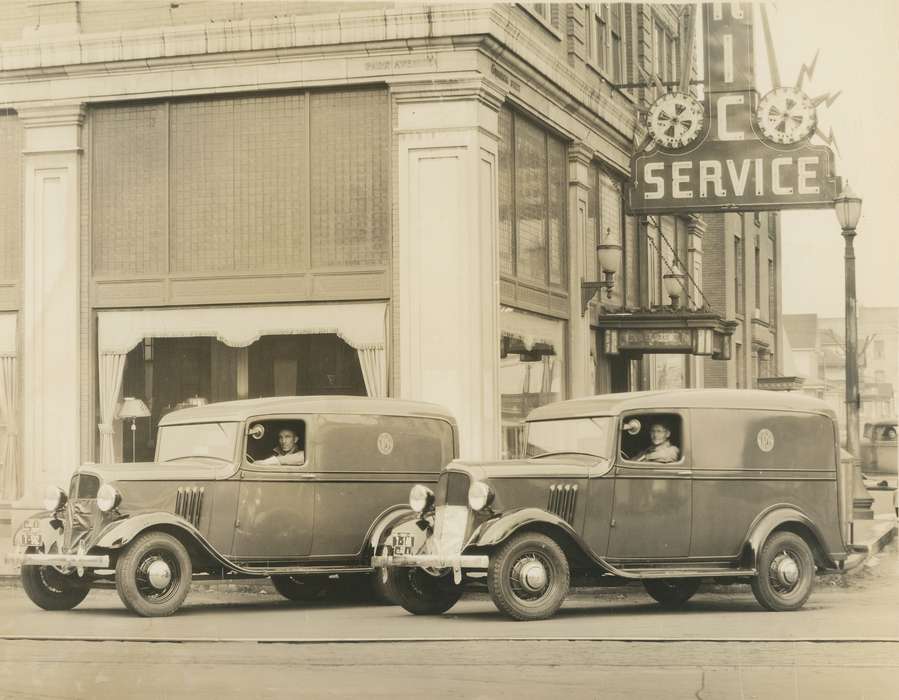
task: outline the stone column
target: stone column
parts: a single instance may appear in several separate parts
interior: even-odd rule
[[[687,270],[696,284],[689,284],[688,306],[694,308],[701,308],[704,302],[700,289],[703,278],[703,251],[702,247],[703,237],[707,228],[704,219],[698,215],[692,215],[688,218],[687,227],[688,232],[687,249]],[[704,388],[704,358],[700,356],[690,355],[687,360],[690,366],[691,388]]]
[[[25,468],[25,501],[40,503],[48,484],[67,488],[68,477],[80,462],[79,339],[79,251],[81,130],[84,114],[82,104],[55,103],[18,108],[25,130],[24,170],[25,186],[22,286],[22,457]]]
[[[499,293],[497,179],[498,110],[502,100],[482,80],[476,79],[445,84],[402,85],[391,88],[397,109],[396,139],[399,163],[398,213],[399,225],[397,266],[399,274],[399,395],[404,398],[437,402],[450,408],[459,423],[461,457],[469,459],[498,459],[500,454]]]
[[[588,220],[588,197],[592,196],[591,169],[593,150],[581,143],[573,143],[568,150],[569,192],[568,196],[569,246],[569,284],[570,318],[568,340],[569,349],[570,377],[569,397],[573,398],[595,394],[596,357],[591,356],[591,323],[594,304],[582,315],[581,298],[581,281],[596,281],[600,279],[596,252],[595,221]]]

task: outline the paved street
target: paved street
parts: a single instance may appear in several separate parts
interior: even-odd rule
[[[808,606],[798,613],[770,614],[758,608],[746,585],[701,591],[683,612],[663,612],[637,587],[574,594],[556,619],[534,623],[512,623],[498,614],[484,594],[468,596],[447,615],[437,618],[414,617],[395,607],[335,600],[297,607],[271,592],[232,585],[193,590],[184,608],[171,619],[140,619],[127,613],[113,591],[96,591],[74,612],[50,613],[34,608],[17,587],[0,588],[0,698],[118,697],[126,687],[131,697],[186,697],[213,693],[275,698],[301,694],[308,697],[411,696],[430,684],[439,685],[436,697],[540,696],[657,698],[848,697],[890,697],[899,683],[899,560],[894,543],[858,576],[821,578]]]

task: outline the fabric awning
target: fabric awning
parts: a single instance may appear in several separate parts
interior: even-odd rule
[[[17,352],[17,313],[0,313],[0,357],[5,356],[16,356]]]
[[[501,307],[499,318],[500,331],[502,335],[521,340],[527,350],[531,351],[536,343],[549,345],[558,351],[564,347],[564,325],[558,321],[523,312],[507,307]]]
[[[186,337],[214,337],[230,347],[247,347],[265,335],[318,334],[334,333],[357,350],[385,347],[385,323],[386,303],[355,303],[351,304],[313,304],[151,309],[98,312],[98,354],[126,354],[145,338]]]

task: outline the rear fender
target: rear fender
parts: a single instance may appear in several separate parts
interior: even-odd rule
[[[398,525],[419,518],[419,514],[406,505],[395,506],[384,513],[375,521],[370,529],[368,539],[372,548],[372,552],[376,553],[392,529]]]
[[[751,527],[743,547],[744,565],[757,570],[758,557],[765,542],[773,531],[780,529],[794,530],[813,541],[808,542],[818,563],[827,566],[837,566],[826,553],[822,545],[823,539],[819,530],[808,516],[796,507],[788,505],[779,505],[773,507],[758,517]]]

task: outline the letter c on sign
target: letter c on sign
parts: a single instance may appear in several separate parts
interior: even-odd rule
[[[773,159],[771,163],[772,175],[772,193],[780,196],[793,194],[793,188],[783,186],[781,182],[780,171],[783,166],[788,165],[792,163],[792,158],[783,157]]]
[[[663,178],[656,174],[656,171],[664,170],[664,163],[647,163],[644,167],[644,178],[647,188],[652,184],[655,188],[654,192],[647,189],[644,193],[644,199],[650,200],[663,199],[665,188]]]
[[[727,115],[728,107],[744,104],[744,95],[727,94],[718,98],[717,103],[717,125],[718,139],[724,141],[729,141],[744,140],[744,134],[743,130],[733,131],[728,130],[728,119]]]

